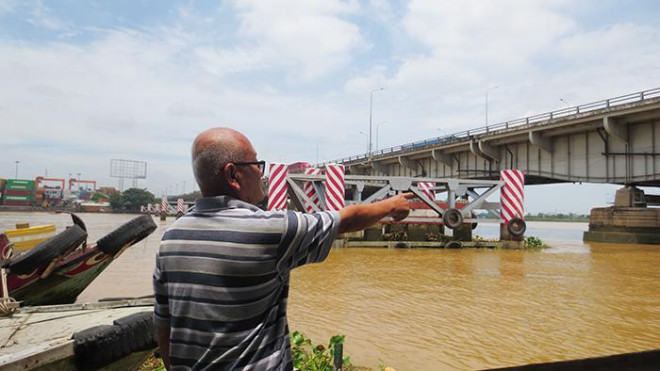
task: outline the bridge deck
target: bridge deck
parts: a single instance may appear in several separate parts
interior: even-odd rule
[[[516,168],[525,171],[527,184],[538,184],[572,182],[606,183],[660,186],[660,88],[636,93],[465,131],[442,137],[436,137],[330,162],[345,164],[348,174],[445,178],[498,179],[500,170]]]

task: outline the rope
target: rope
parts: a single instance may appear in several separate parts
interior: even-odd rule
[[[0,259],[7,260],[11,258],[13,254],[14,250],[14,246],[13,243],[9,243],[2,251],[0,255]]]
[[[10,297],[2,297],[4,298],[0,298],[0,317],[10,316],[11,315],[16,311],[19,306],[19,304],[14,298]]]
[[[9,296],[7,282],[6,271],[4,268],[0,268],[1,281],[2,287],[2,298],[0,298],[0,317],[8,316],[12,315],[20,305],[15,299]]]

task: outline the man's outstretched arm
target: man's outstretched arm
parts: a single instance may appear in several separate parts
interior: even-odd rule
[[[347,206],[339,212],[340,216],[340,220],[339,233],[350,232],[362,230],[376,223],[384,217],[391,217],[396,221],[401,220],[408,216],[410,209],[408,199],[414,197],[414,193],[404,193],[384,200],[369,204],[364,204]]]

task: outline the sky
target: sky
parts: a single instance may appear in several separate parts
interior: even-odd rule
[[[78,176],[99,181],[99,185],[118,186],[118,180],[110,177],[110,159],[147,161],[147,178],[137,184],[159,195],[194,190],[189,148],[196,134],[210,127],[229,126],[249,136],[261,160],[280,162],[327,161],[366,152],[371,91],[383,87],[373,94],[373,143],[382,148],[483,126],[486,121],[486,90],[488,94],[488,122],[495,123],[653,88],[660,87],[660,3],[656,1],[432,0],[281,0],[177,1],[153,0],[77,1],[0,0],[0,146],[0,177],[14,178],[18,162],[18,178]],[[593,206],[608,206],[618,185],[582,185],[527,186],[526,207],[529,212],[588,212]]]

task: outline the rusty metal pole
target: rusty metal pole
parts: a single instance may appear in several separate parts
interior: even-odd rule
[[[333,367],[333,371],[340,371],[342,370],[343,360],[343,345],[342,343],[338,343],[334,345],[334,352]]]

